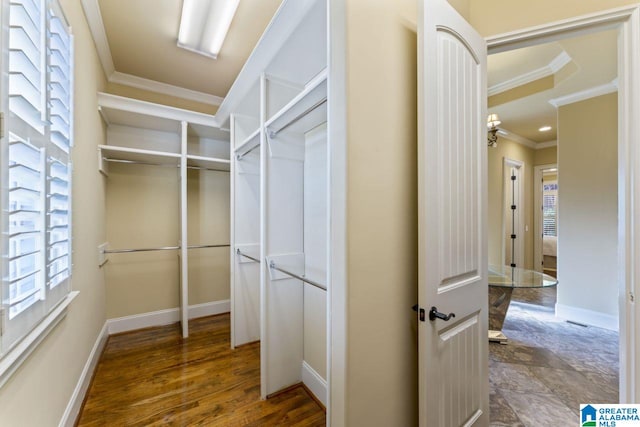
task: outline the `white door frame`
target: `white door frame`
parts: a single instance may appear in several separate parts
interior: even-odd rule
[[[543,193],[542,186],[538,185],[543,182],[543,171],[550,169],[557,168],[557,163],[551,164],[539,165],[534,167],[534,270],[541,272],[543,271],[543,264],[542,266],[543,256],[542,252],[543,250],[542,242],[543,243],[542,233],[543,227],[543,218],[542,213]]]
[[[487,38],[488,54],[497,53],[597,31],[616,29],[620,31],[618,50],[618,178],[618,267],[620,334],[620,379],[619,390],[621,403],[636,403],[640,397],[640,359],[635,355],[640,355],[640,328],[635,325],[634,318],[640,318],[640,307],[633,304],[635,294],[640,293],[640,268],[633,267],[640,264],[640,221],[634,221],[634,212],[640,212],[640,4],[632,5]]]
[[[503,180],[502,203],[502,237],[501,235],[502,261],[506,265],[506,254],[509,249],[506,243],[505,236],[507,232],[511,211],[506,209],[507,201],[510,188],[507,171],[512,167],[518,169],[516,184],[518,188],[515,203],[516,207],[516,215],[518,218],[516,225],[516,230],[515,263],[517,267],[524,268],[524,255],[525,247],[524,243],[525,233],[524,229],[525,223],[524,213],[526,208],[524,201],[524,192],[525,162],[505,157],[503,159]]]

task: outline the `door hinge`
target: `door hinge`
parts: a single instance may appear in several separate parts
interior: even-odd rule
[[[516,210],[516,205],[511,205],[511,209],[514,210]]]
[[[516,181],[516,175],[512,175],[511,178],[512,181]]]
[[[5,325],[5,309],[0,309],[0,336],[2,336],[4,335]]]
[[[4,138],[5,134],[4,117],[4,112],[0,112],[0,138]]]
[[[422,322],[425,322],[426,317],[426,313],[424,309],[419,307],[418,303],[417,305],[416,303],[413,307],[412,305],[412,310],[418,312],[419,316],[419,320]]]
[[[511,234],[511,239],[516,239],[516,234]]]
[[[516,264],[515,263],[511,263],[510,266],[514,268],[516,267]]]

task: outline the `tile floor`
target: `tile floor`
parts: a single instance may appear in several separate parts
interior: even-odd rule
[[[503,329],[510,341],[505,345],[490,342],[489,349],[491,426],[524,426],[579,425],[579,403],[617,403],[619,366],[618,357],[618,333],[594,327],[577,326],[555,318],[553,309],[555,302],[555,288],[514,291]]]

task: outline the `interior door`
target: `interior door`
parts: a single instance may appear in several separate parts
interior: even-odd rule
[[[420,426],[485,426],[489,424],[488,397],[488,362],[487,221],[486,207],[487,201],[486,158],[487,152],[486,105],[486,45],[483,38],[444,0],[422,0],[419,24],[419,308],[424,311],[419,314]],[[431,307],[437,307],[440,318],[430,315]]]

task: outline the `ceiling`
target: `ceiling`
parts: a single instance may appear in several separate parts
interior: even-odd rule
[[[218,105],[226,95],[239,72],[282,1],[278,0],[241,0],[218,58],[213,59],[177,47],[177,37],[183,0],[82,0],[83,4],[106,74],[110,81],[126,84],[154,91],[170,90],[172,95]]]
[[[612,30],[496,54],[488,56],[489,111],[499,115],[502,123],[499,127],[503,130],[502,134],[533,147],[541,143],[548,143],[557,140],[557,109],[550,101],[560,105],[615,91],[615,80],[617,76],[617,32]],[[552,126],[551,131],[541,132],[537,129],[543,126]]]
[[[219,105],[227,94],[236,77],[280,4],[282,0],[241,0],[218,59],[213,59],[176,47],[182,0],[81,0],[106,74],[110,81],[212,105]],[[489,108],[490,113],[498,113],[502,121],[500,133],[532,147],[557,140],[557,109],[548,101],[587,91],[585,96],[615,90],[612,84],[617,77],[617,60],[616,55],[617,35],[616,31],[607,31],[491,55],[488,59]],[[551,130],[543,133],[537,130],[544,125],[552,126]]]

